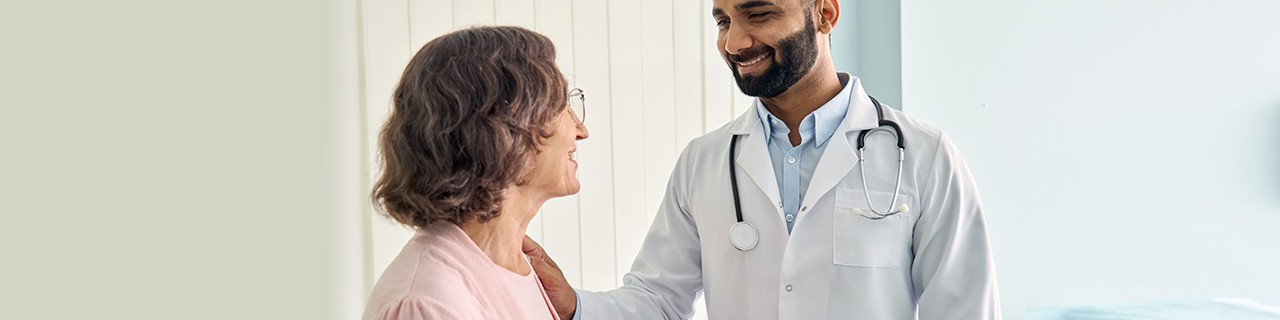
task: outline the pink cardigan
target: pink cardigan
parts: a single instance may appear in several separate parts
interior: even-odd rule
[[[519,319],[524,316],[518,302],[500,272],[509,272],[495,265],[462,230],[452,223],[440,222],[418,231],[381,276],[371,293],[363,319],[368,320],[476,319]],[[560,318],[549,310],[555,319]]]

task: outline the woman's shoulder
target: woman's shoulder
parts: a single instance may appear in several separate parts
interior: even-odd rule
[[[407,312],[416,312],[439,309],[483,310],[480,299],[485,290],[499,287],[486,283],[495,279],[491,275],[493,267],[481,252],[468,250],[469,239],[449,234],[449,230],[425,230],[417,233],[381,275],[371,294],[367,310],[372,311],[376,309],[386,312],[403,309]],[[446,316],[430,318],[454,318]]]
[[[367,308],[363,319],[368,320],[410,320],[433,319],[474,319],[487,318],[488,316],[481,304],[469,295],[458,295],[407,295],[392,301],[387,301],[376,305],[370,304]]]
[[[366,307],[365,319],[473,319],[486,318],[484,308],[479,296],[471,289],[475,287],[469,280],[474,276],[455,268],[441,268],[440,265],[422,266],[409,273],[394,271],[394,264],[379,280],[375,286]]]

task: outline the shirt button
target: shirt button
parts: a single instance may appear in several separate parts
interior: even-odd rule
[[[794,157],[789,157],[788,156],[787,161],[790,164],[794,164],[795,162],[796,161]]]
[[[794,215],[790,214],[787,214],[785,217],[786,221],[788,222],[792,222],[794,219]]]
[[[792,287],[791,285],[787,285],[786,284],[785,289],[787,292],[791,292],[792,291]]]

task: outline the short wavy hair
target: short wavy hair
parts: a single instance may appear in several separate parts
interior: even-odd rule
[[[514,185],[523,184],[539,145],[553,134],[551,124],[567,105],[567,83],[555,62],[555,45],[545,36],[525,28],[502,26],[487,26],[463,29],[435,38],[423,46],[410,61],[395,91],[392,110],[380,134],[379,145],[382,173],[373,187],[371,196],[375,206],[400,223],[420,229],[442,220],[458,225],[473,219],[482,223],[497,217],[505,190]]]

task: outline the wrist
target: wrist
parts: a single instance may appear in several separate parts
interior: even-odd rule
[[[560,314],[560,318],[563,320],[568,320],[575,319],[576,315],[577,307],[580,302],[580,298],[575,290],[573,290],[574,299],[565,299],[571,303],[563,310],[557,310]]]

